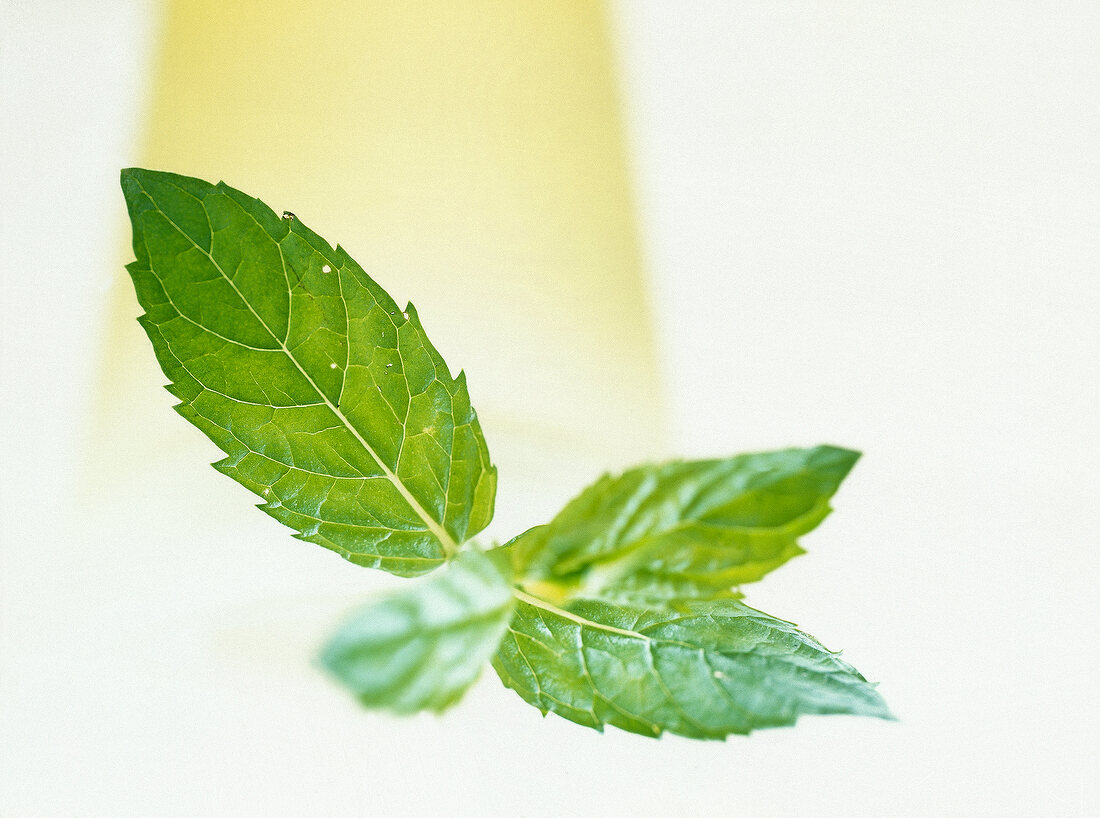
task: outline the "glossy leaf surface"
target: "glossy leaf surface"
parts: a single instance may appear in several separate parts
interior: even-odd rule
[[[355,614],[341,627],[321,655],[322,663],[367,706],[385,708],[404,714],[426,709],[439,712],[457,701],[494,654],[509,622],[513,599],[511,585],[492,560],[477,551],[465,551],[443,570],[419,582],[414,589],[385,598]]]
[[[708,598],[730,594],[731,587],[756,580],[803,551],[797,538],[816,527],[830,511],[829,500],[860,455],[856,452],[829,446],[741,455],[727,459],[668,463],[634,468],[616,477],[604,476],[567,505],[549,524],[530,530],[508,546],[520,571],[530,578],[549,579],[578,589],[580,595],[651,604],[678,598]]]
[[[491,520],[497,478],[461,372],[455,380],[428,338],[411,304],[403,311],[339,245],[335,249],[291,215],[280,218],[267,205],[230,187],[168,173],[131,169],[123,171],[122,184],[133,227],[136,261],[127,266],[145,314],[141,318],[183,416],[207,434],[228,456],[214,465],[264,499],[261,509],[297,531],[296,537],[328,547],[352,561],[407,576],[430,571]]]
[[[694,738],[716,739],[761,728],[793,724],[801,714],[851,714],[892,718],[877,691],[857,671],[792,625],[729,599],[677,603],[674,610],[647,610],[598,601],[576,601],[563,611],[522,593],[506,636],[493,662],[502,682],[544,713],[553,712],[574,722],[601,730],[607,723],[641,735],[657,736],[666,731]]]

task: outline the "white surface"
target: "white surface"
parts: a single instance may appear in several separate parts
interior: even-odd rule
[[[1100,513],[1097,443],[1100,358],[1100,13],[1095,3],[621,3],[619,7],[647,237],[680,450],[699,455],[795,444],[840,443],[867,453],[836,500],[838,513],[807,541],[810,552],[749,591],[749,602],[801,623],[874,679],[901,719],[898,725],[831,724],[827,735],[784,737],[781,755],[754,741],[729,752],[738,810],[750,815],[1078,815],[1097,812],[1096,598]]]
[[[622,3],[617,11],[648,242],[682,450],[693,455],[830,440],[868,452],[837,501],[838,514],[806,541],[811,552],[750,591],[750,602],[803,624],[881,684],[901,723],[827,717],[719,745],[594,733],[534,712],[489,678],[446,719],[396,720],[360,712],[308,664],[313,650],[343,605],[386,581],[288,538],[200,460],[88,506],[74,495],[99,317],[121,230],[116,169],[134,161],[133,139],[154,17],[141,3],[7,3],[0,29],[3,208],[3,559],[0,640],[0,815],[693,815],[1081,815],[1095,812],[1097,501],[1095,410],[1097,394],[1097,14],[1092,5]],[[219,522],[213,539],[191,503]]]

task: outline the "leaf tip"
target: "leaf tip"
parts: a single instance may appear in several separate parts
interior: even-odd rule
[[[879,717],[883,720],[897,723],[901,721],[899,717],[894,714],[889,708],[890,707],[884,705],[884,706]]]
[[[847,462],[853,464],[859,460],[862,455],[861,451],[831,444],[823,444],[816,447],[816,451],[823,457],[840,462]]]
[[[170,175],[163,172],[154,171],[149,169],[137,167],[128,167],[120,169],[120,184],[124,191],[128,192],[135,188],[139,188],[145,183],[149,181],[152,177]]]
[[[847,476],[862,456],[862,452],[855,450],[828,444],[816,446],[809,453],[809,463],[820,473],[828,473],[837,485]]]
[[[119,178],[122,191],[132,218],[141,197],[144,195],[141,179],[147,171],[141,168],[129,167],[121,169]]]
[[[120,182],[124,183],[130,180],[138,180],[143,176],[148,174],[152,171],[139,167],[133,166],[120,169]]]

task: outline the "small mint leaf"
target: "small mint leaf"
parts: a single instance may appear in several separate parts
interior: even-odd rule
[[[576,723],[600,730],[608,724],[653,738],[666,731],[693,738],[720,739],[730,734],[746,734],[755,729],[793,724],[801,714],[847,714],[892,718],[880,694],[855,669],[794,626],[730,599],[678,602],[673,610],[649,610],[602,601],[578,600],[562,609],[521,592],[507,633],[492,663],[503,683],[544,713],[553,712]]]
[[[829,500],[860,455],[831,445],[742,455],[720,460],[677,462],[634,468],[617,477],[605,476],[581,493],[548,524],[526,532],[508,545],[518,568],[527,579],[552,581],[580,595],[654,604],[673,599],[729,596],[732,587],[757,580],[803,551],[797,538],[815,528],[831,510]]]
[[[422,710],[441,711],[458,701],[496,651],[508,623],[513,600],[510,583],[490,558],[476,551],[463,552],[442,571],[420,581],[413,589],[383,599],[353,615],[343,624],[321,654],[321,663],[343,683],[364,705],[406,714]]]

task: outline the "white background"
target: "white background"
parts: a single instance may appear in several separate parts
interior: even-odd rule
[[[744,815],[1082,815],[1096,813],[1098,457],[1097,434],[1100,219],[1099,15],[1094,3],[619,3],[614,13],[645,240],[677,447],[688,456],[829,441],[867,452],[837,500],[838,513],[805,542],[810,552],[750,591],[752,604],[803,624],[881,685],[900,723],[831,717],[718,745],[586,731],[529,709],[488,677],[447,717],[400,720],[360,712],[308,663],[331,621],[311,606],[320,587],[339,600],[356,599],[371,582],[285,537],[262,563],[241,561],[240,541],[277,539],[278,527],[254,513],[214,542],[168,543],[154,522],[165,492],[196,496],[214,518],[241,502],[202,464],[91,505],[76,489],[111,264],[122,246],[116,169],[132,163],[156,15],[141,3],[6,3],[0,25],[3,367],[3,561],[0,633],[0,815],[655,815],[735,812]]]

